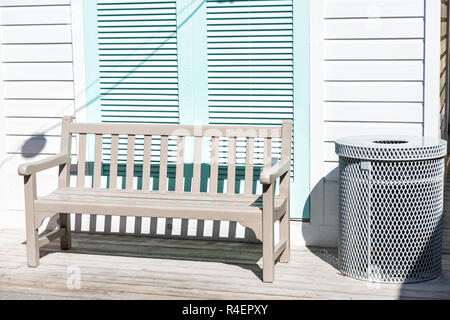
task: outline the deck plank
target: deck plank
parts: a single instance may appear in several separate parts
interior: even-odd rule
[[[291,262],[287,264],[276,264],[275,283],[269,284],[261,282],[261,245],[252,243],[247,243],[149,238],[143,237],[78,233],[73,234],[73,249],[61,252],[56,241],[41,248],[41,265],[37,268],[26,268],[24,237],[23,229],[3,229],[0,235],[0,299],[30,299],[37,293],[40,299],[309,299],[418,299],[444,299],[450,297],[450,255],[443,254],[443,277],[426,283],[409,285],[380,285],[368,283],[341,276],[335,267],[336,249],[293,247]],[[82,275],[80,290],[71,290],[67,288],[68,267],[79,267]],[[43,282],[42,278],[52,278],[51,282]]]

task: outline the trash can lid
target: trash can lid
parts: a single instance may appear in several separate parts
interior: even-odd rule
[[[419,160],[432,159],[444,157],[447,153],[447,142],[443,139],[427,137],[398,135],[394,136],[380,135],[366,135],[364,136],[354,136],[337,139],[335,142],[335,152],[340,156],[358,159],[390,161],[413,160]]]

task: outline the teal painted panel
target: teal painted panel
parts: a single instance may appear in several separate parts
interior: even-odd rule
[[[97,8],[97,2],[90,0],[83,0],[84,38],[85,60],[86,93],[87,122],[101,122],[101,104],[99,64],[98,41]],[[94,161],[94,148],[88,147],[88,161]],[[91,134],[88,138],[88,146],[93,146],[94,144],[94,138]]]
[[[294,182],[291,189],[291,218],[302,218],[306,220],[310,218],[310,201],[309,197],[310,191],[310,6],[309,8],[310,0],[295,0],[293,5],[294,17],[293,23],[294,35],[294,140]]]
[[[207,58],[206,44],[207,46],[206,23],[206,0],[177,0],[177,19],[178,61],[179,71],[178,75],[179,85],[180,119],[180,124],[193,124],[204,125],[208,124],[208,91],[207,87],[208,77],[208,71],[206,62]]]

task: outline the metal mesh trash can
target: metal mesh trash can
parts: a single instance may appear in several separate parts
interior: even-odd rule
[[[367,281],[399,283],[426,281],[439,276],[441,271],[442,226],[444,175],[444,159],[447,149],[445,140],[431,138],[402,136],[393,138],[381,136],[362,136],[339,139],[335,144],[335,150],[339,157],[339,229],[338,260],[339,268],[344,275]]]

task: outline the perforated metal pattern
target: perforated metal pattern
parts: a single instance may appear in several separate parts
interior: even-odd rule
[[[377,282],[418,282],[432,279],[440,275],[441,269],[442,225],[444,174],[444,157],[413,161],[380,161],[354,158],[339,154],[340,192],[339,211],[339,241],[338,260],[341,273],[355,278]],[[391,145],[385,144],[384,154],[389,154]],[[445,143],[438,139],[436,145]]]
[[[446,155],[447,145],[444,140],[422,137],[399,136],[394,139],[384,136],[375,137],[371,136],[360,136],[340,139],[336,141],[336,154],[343,156],[357,159],[394,161],[405,160],[421,160],[444,157]]]

